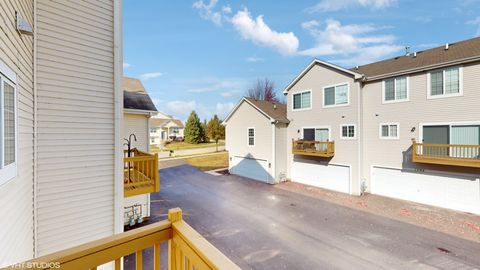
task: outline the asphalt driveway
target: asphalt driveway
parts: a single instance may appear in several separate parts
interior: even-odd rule
[[[152,221],[166,219],[167,208],[180,207],[184,210],[184,219],[243,269],[448,269],[480,269],[480,244],[398,221],[345,207],[236,176],[214,176],[199,171],[188,165],[182,165],[161,170],[161,191],[152,195]]]

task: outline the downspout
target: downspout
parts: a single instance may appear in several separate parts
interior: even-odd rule
[[[32,193],[33,205],[33,258],[37,257],[38,243],[37,244],[38,235],[37,224],[38,226],[37,209],[37,197],[36,199],[37,191],[37,153],[37,144],[37,130],[38,126],[37,123],[38,119],[37,112],[37,39],[37,0],[33,0],[33,15],[34,19],[33,34],[33,189]]]
[[[272,161],[271,166],[273,178],[272,181],[274,182],[271,184],[275,184],[277,181],[276,176],[277,178],[276,171],[276,121],[272,119],[271,121],[272,129]]]
[[[114,78],[114,203],[114,234],[123,232],[123,205],[124,199],[123,176],[123,153],[122,134],[123,112],[123,92],[121,88],[121,82],[123,74],[123,69],[122,64],[123,60],[122,51],[122,22],[121,11],[122,1],[120,0],[114,2],[114,44],[114,60],[113,64]]]
[[[362,183],[364,182],[363,175],[364,168],[363,167],[364,161],[363,159],[364,155],[363,150],[364,152],[364,143],[363,112],[363,82],[359,80],[358,85],[358,92],[359,98],[358,111],[357,115],[358,119],[357,119],[359,127],[358,152],[358,167],[359,165],[358,172],[358,181],[359,195],[363,195],[364,190],[363,189],[364,184]]]

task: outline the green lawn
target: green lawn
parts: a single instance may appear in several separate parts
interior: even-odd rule
[[[192,144],[185,142],[171,142],[164,147],[163,151],[178,150],[195,149],[202,148],[215,147],[216,145],[216,143],[206,143]],[[224,142],[220,142],[219,141],[218,146],[224,146],[225,144]]]
[[[228,167],[228,152],[220,152],[222,153],[215,154],[196,157],[186,158],[184,160],[191,165],[203,171],[215,170],[216,169],[224,168]]]

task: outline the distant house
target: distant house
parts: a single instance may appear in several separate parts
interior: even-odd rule
[[[286,134],[289,121],[286,117],[286,105],[264,101],[255,100],[250,98],[243,98],[226,118],[223,123],[226,127],[226,148],[229,153],[229,166],[230,172],[264,182],[273,184],[284,180],[286,173],[286,159],[287,151]]]
[[[158,112],[146,90],[140,80],[134,78],[124,77],[122,82],[123,94],[124,95],[123,134],[124,144],[126,140],[130,140],[131,148],[135,148],[146,153],[150,152],[149,118]],[[129,212],[136,211],[143,217],[150,217],[150,193],[140,194],[126,197],[124,202],[125,216],[124,222],[126,225],[129,221]],[[126,151],[127,146],[123,147]]]
[[[162,113],[158,113],[157,115],[152,117],[149,122],[150,128],[150,144],[158,146],[166,141],[179,139],[183,139],[184,135],[184,125],[181,120],[175,119],[171,116]]]

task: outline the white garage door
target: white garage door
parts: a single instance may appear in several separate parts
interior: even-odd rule
[[[313,161],[296,159],[292,165],[292,181],[304,184],[341,192],[350,193],[350,167],[346,166],[336,165],[331,164],[327,165]]]
[[[436,206],[473,213],[480,214],[480,180],[473,177],[465,177],[445,176],[423,173],[409,172],[396,169],[374,167],[372,170],[371,193],[376,194]]]
[[[246,158],[237,156],[233,156],[230,168],[230,173],[235,174],[242,176],[260,181],[268,183],[270,176],[268,170],[268,161],[260,159]]]

